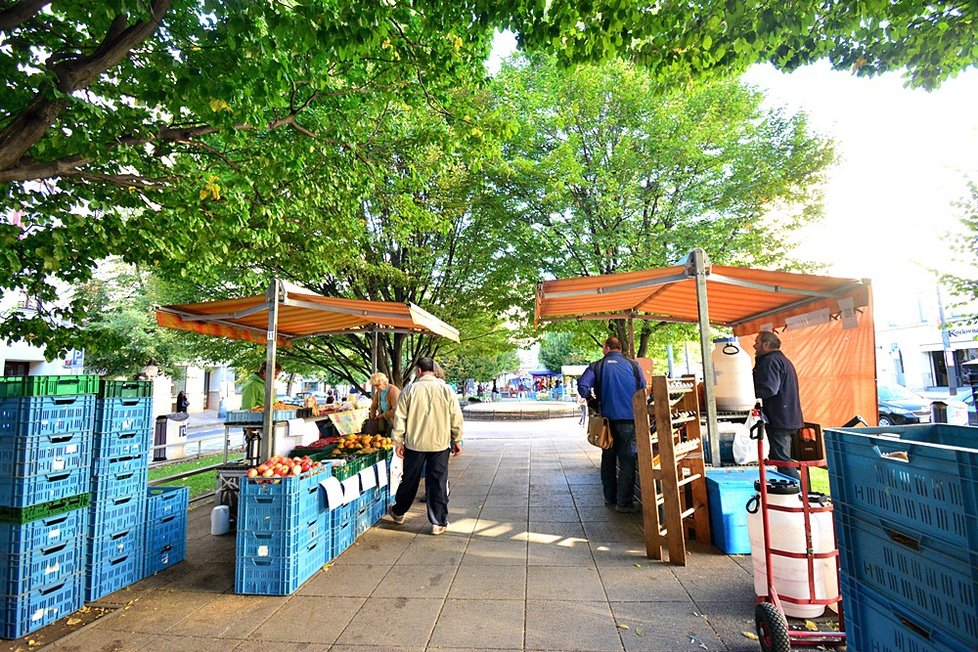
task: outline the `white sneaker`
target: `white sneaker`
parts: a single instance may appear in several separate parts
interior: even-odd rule
[[[432,525],[431,532],[432,535],[439,535],[444,533],[448,528],[448,522],[445,526],[434,524]]]
[[[394,523],[399,524],[403,524],[405,520],[405,515],[398,515],[394,512],[392,506],[388,511],[388,515]]]

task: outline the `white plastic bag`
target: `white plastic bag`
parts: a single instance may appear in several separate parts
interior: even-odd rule
[[[734,437],[732,448],[732,452],[735,463],[740,465],[758,463],[758,458],[757,441],[750,438],[750,433],[755,424],[760,420],[760,416],[756,414],[757,410],[752,410],[747,419],[744,429],[738,429]],[[765,438],[763,445],[763,454],[766,459],[769,455],[769,441]]]

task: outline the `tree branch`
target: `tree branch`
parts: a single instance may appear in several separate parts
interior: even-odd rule
[[[50,0],[21,0],[20,2],[16,2],[11,6],[4,9],[0,10],[0,31],[8,33],[37,14],[44,6],[50,3]]]

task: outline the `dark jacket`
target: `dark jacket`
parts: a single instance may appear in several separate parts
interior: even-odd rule
[[[794,366],[780,350],[775,350],[757,357],[753,371],[753,379],[756,397],[763,400],[762,411],[770,427],[789,430],[803,427],[804,423],[800,403],[798,378]]]
[[[600,383],[600,395],[596,396],[600,403],[600,410],[602,415],[613,421],[632,421],[634,417],[632,400],[637,389],[646,387],[644,376],[639,368],[638,373],[638,384],[636,384],[635,371],[637,363],[624,357],[620,351],[610,351],[603,359],[590,364],[578,382],[579,395],[591,400],[593,390]],[[598,367],[603,362],[601,383],[597,382],[596,375]]]

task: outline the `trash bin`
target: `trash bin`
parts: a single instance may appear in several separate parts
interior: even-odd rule
[[[164,461],[168,459],[175,459],[184,457],[187,434],[187,422],[190,416],[186,413],[172,413],[158,416],[156,420],[154,439],[153,461]],[[154,448],[158,446],[166,446],[166,448]]]

